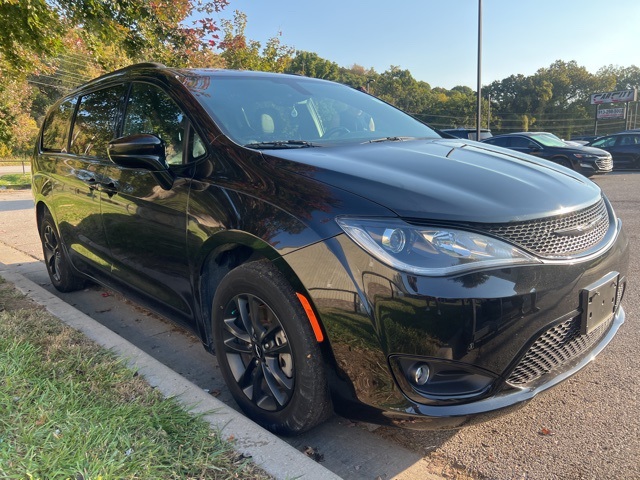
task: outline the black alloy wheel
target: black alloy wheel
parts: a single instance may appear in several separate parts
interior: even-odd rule
[[[40,226],[40,235],[46,267],[51,281],[55,288],[62,292],[69,292],[81,289],[85,286],[85,280],[73,271],[66,254],[64,246],[61,240],[50,212],[45,211]]]
[[[280,434],[296,434],[308,430],[328,417],[331,411],[325,368],[321,352],[304,311],[294,291],[278,270],[268,262],[253,262],[238,267],[226,275],[217,289],[213,303],[212,317],[217,359],[226,383],[235,400],[247,415],[262,426]]]
[[[253,295],[245,293],[233,297],[225,309],[223,337],[224,349],[223,353],[236,382],[248,399],[258,407],[268,411],[278,411],[285,407],[291,399],[294,389],[294,369],[291,348],[283,328],[277,316],[264,301]]]

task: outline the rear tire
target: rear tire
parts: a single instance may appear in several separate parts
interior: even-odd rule
[[[275,433],[288,435],[303,433],[325,420],[331,412],[326,371],[320,349],[305,313],[293,289],[279,271],[268,262],[261,261],[241,265],[227,274],[218,286],[213,302],[212,319],[217,358],[224,378],[233,397],[248,417]]]
[[[74,271],[67,256],[65,247],[60,237],[54,221],[49,211],[45,210],[40,226],[40,236],[43,248],[45,263],[50,279],[55,288],[61,292],[69,292],[82,289],[85,286],[86,280]]]

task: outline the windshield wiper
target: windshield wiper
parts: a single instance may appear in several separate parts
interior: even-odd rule
[[[308,141],[302,140],[285,140],[283,141],[270,141],[250,143],[244,145],[244,147],[258,149],[269,149],[292,148],[319,147],[319,145],[313,143]]]
[[[417,137],[396,136],[389,136],[391,137],[386,137],[370,140],[365,143],[375,143],[391,141],[401,141],[412,140],[416,138]]]

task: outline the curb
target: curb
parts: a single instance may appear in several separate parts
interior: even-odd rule
[[[100,345],[112,351],[125,360],[127,366],[142,375],[149,383],[166,397],[173,397],[190,412],[201,415],[222,438],[232,443],[234,450],[248,457],[257,465],[271,475],[278,479],[302,478],[307,479],[339,479],[340,477],[308,457],[268,431],[253,422],[243,415],[201,389],[115,333],[5,265],[0,262],[0,276],[14,285],[17,289],[70,327],[79,331]]]

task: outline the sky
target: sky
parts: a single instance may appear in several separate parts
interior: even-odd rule
[[[381,73],[392,65],[409,70],[415,78],[436,87],[452,88],[458,85],[468,86],[475,90],[477,81],[478,0],[231,0],[220,18],[232,18],[234,9],[247,13],[247,37],[265,44],[266,40],[281,33],[281,42],[296,49],[312,52],[345,68],[357,64]],[[482,0],[482,86],[515,74],[530,75],[558,60],[575,61],[592,73],[607,65],[640,66],[640,58],[637,54],[640,43],[640,0]]]

